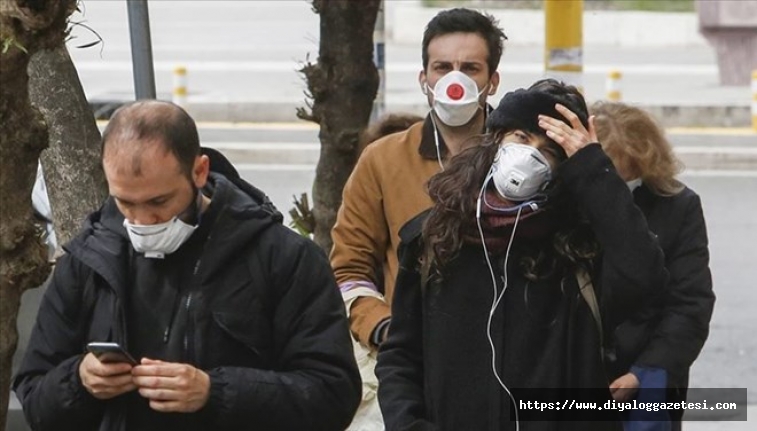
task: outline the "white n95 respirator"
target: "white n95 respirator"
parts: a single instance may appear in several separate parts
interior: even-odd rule
[[[167,222],[150,225],[143,225],[133,224],[125,219],[123,223],[132,244],[134,248],[137,252],[144,253],[146,258],[164,258],[166,255],[174,252],[190,237],[197,227],[188,224],[184,222],[177,217],[174,217]]]
[[[437,81],[433,90],[426,83],[426,89],[433,92],[433,108],[440,121],[449,126],[456,127],[467,124],[473,117],[480,107],[479,102],[479,98],[486,88],[479,91],[476,82],[465,74],[459,71],[450,71]]]
[[[539,195],[544,190],[551,179],[551,170],[548,160],[535,148],[527,145],[516,143],[503,143],[496,154],[492,169],[492,179],[499,194],[506,199],[518,202],[531,199]]]

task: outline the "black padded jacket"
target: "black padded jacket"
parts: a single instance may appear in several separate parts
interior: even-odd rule
[[[349,424],[359,402],[361,386],[342,302],[325,254],[315,244],[281,225],[281,216],[261,192],[240,179],[233,170],[226,176],[211,173],[212,203],[217,213],[192,277],[195,294],[182,326],[189,342],[169,354],[208,372],[211,384],[209,400],[200,411],[186,415],[164,429],[231,430],[343,430]],[[33,430],[126,430],[129,413],[124,395],[107,401],[97,400],[85,390],[77,370],[89,341],[115,341],[128,347],[127,319],[138,318],[138,310],[126,311],[130,277],[129,255],[134,252],[121,226],[123,219],[111,198],[87,220],[82,232],[65,247],[67,254],[59,260],[43,300],[25,358],[12,384]],[[211,168],[230,164],[215,154],[211,159]]]

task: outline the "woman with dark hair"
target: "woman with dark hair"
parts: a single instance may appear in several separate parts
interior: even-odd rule
[[[388,338],[380,350],[377,369],[380,402],[387,430],[617,430],[621,426],[615,415],[580,414],[562,402],[591,393],[590,399],[611,399],[603,363],[604,337],[652,296],[662,293],[666,279],[662,252],[609,159],[598,144],[582,98],[574,88],[562,86],[555,91],[520,90],[507,94],[486,123],[490,131],[478,145],[458,155],[428,185],[434,206],[408,223],[401,231],[403,244]],[[534,401],[559,401],[546,411],[529,410]]]

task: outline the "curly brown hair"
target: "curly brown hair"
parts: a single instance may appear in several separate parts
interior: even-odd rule
[[[405,113],[390,113],[383,116],[376,121],[370,124],[361,134],[358,145],[358,154],[361,154],[368,145],[381,138],[388,135],[406,130],[416,123],[424,120],[424,118],[415,114]]]
[[[594,123],[599,140],[605,152],[611,159],[617,170],[632,178],[641,178],[644,184],[658,195],[671,196],[680,192],[683,188],[683,184],[675,178],[684,167],[674,154],[671,146],[665,137],[664,132],[651,115],[639,108],[616,102],[596,102],[591,109],[595,117]]]
[[[423,226],[423,238],[425,245],[423,261],[434,267],[437,272],[456,256],[463,244],[463,226],[475,214],[478,193],[482,183],[490,170],[493,159],[499,147],[498,143],[505,132],[501,132],[478,137],[479,142],[455,156],[443,171],[433,176],[428,182],[428,191],[434,205]]]

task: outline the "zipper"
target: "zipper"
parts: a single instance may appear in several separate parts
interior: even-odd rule
[[[188,364],[195,364],[194,345],[194,321],[191,316],[192,306],[193,292],[199,289],[199,285],[198,276],[201,263],[207,245],[211,240],[213,236],[213,231],[211,230],[204,242],[199,257],[196,261],[192,273],[192,278],[184,306],[186,314],[185,318],[187,323],[183,341],[184,358]],[[221,218],[222,212],[217,217],[216,221]],[[168,328],[169,333],[170,333],[170,328]]]
[[[193,344],[194,336],[194,321],[191,315],[193,294],[196,287],[201,259],[198,259],[195,263],[193,271],[191,285],[184,305],[187,322],[183,341],[184,357],[189,363],[193,363],[194,357],[194,342]],[[210,239],[209,236],[206,241]]]
[[[168,343],[174,322],[179,309],[182,305],[180,303],[181,297],[180,293],[177,293],[174,302],[168,324],[164,330],[163,337],[163,342],[164,344]],[[184,303],[184,309],[188,312],[191,305],[191,297],[192,291],[190,290],[187,295],[187,299]],[[195,263],[192,274],[193,279],[198,274],[200,261],[199,258]],[[186,333],[183,342],[183,347],[186,353],[188,346],[188,341]]]
[[[124,349],[129,349],[128,336],[128,325],[126,319],[126,310],[121,298],[118,294],[118,289],[114,286],[110,286],[113,291],[115,299],[115,308],[114,312],[120,325],[120,334],[117,336],[113,334],[115,341],[119,342]],[[127,272],[126,276],[127,280],[127,285],[133,283],[133,278],[135,270],[134,260],[135,260],[133,247],[129,247],[127,259]],[[123,338],[120,340],[117,338]]]
[[[192,294],[191,292],[187,295],[187,299],[185,303],[185,308],[187,321],[187,325],[185,333],[183,342],[184,352],[184,356],[188,361],[190,358],[190,339],[193,334],[193,329],[192,320],[190,316],[190,312],[192,299]]]
[[[171,314],[167,325],[164,331],[163,338],[163,343],[167,344],[169,340],[173,324],[177,313],[177,309],[179,308],[180,293],[176,291],[171,310]]]

